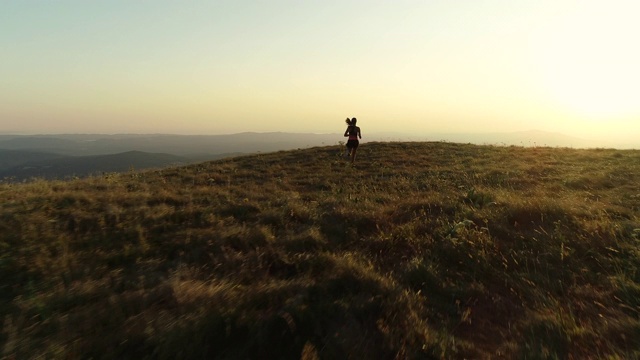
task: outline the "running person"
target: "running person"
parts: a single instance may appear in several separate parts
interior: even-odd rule
[[[360,127],[356,126],[357,120],[355,117],[350,120],[348,118],[344,121],[348,124],[348,126],[344,134],[344,137],[348,137],[348,140],[346,146],[350,156],[351,160],[351,164],[354,165],[357,150],[359,143],[359,139],[361,139],[361,132]]]

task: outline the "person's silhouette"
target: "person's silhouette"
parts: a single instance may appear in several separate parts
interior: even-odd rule
[[[350,120],[348,117],[345,121],[348,125],[343,137],[349,137],[346,145],[349,156],[350,154],[351,163],[353,166],[355,161],[357,149],[359,145],[359,139],[361,139],[361,132],[360,127],[356,126],[357,120],[355,117]]]

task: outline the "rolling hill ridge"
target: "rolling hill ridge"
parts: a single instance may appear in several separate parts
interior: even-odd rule
[[[5,319],[0,341],[4,358],[250,358],[319,359],[354,358],[382,359],[597,358],[639,358],[640,354],[640,195],[640,151],[630,150],[488,146],[435,142],[405,143],[368,143],[361,146],[355,168],[349,166],[339,145],[250,155],[157,170],[105,175],[67,181],[36,181],[24,184],[0,184],[0,315]]]

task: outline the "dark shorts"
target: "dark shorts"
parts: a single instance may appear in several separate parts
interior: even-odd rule
[[[358,147],[359,143],[359,141],[357,140],[348,140],[346,147],[349,149],[354,149]]]

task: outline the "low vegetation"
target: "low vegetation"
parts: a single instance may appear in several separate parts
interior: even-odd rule
[[[0,302],[2,355],[7,358],[122,359],[258,359],[437,359],[486,358],[531,359],[640,358],[640,151],[630,150],[502,147],[441,143],[366,143],[359,150],[356,168],[349,167],[341,147],[333,146],[247,156],[164,170],[109,175],[65,182],[41,180],[23,184],[0,184]]]

